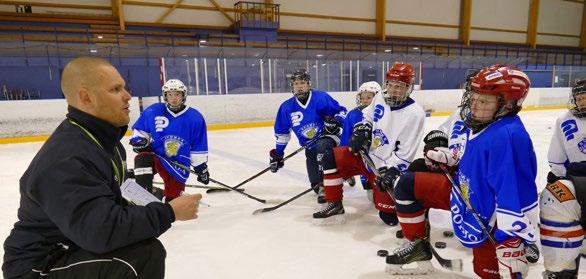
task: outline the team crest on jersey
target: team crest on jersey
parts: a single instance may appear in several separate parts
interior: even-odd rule
[[[373,132],[373,146],[376,148],[389,143],[388,139],[381,129],[375,129]]]
[[[577,146],[582,153],[585,154],[586,154],[586,138],[584,138],[579,142],[578,142]]]
[[[295,111],[297,112],[292,112],[290,115],[291,123],[292,121],[292,126],[295,127],[301,124],[301,123],[303,119],[303,113],[299,111]]]
[[[460,189],[462,193],[462,197],[465,201],[469,203],[470,192],[469,187],[469,180],[466,176],[462,175],[460,175],[459,178],[459,183]]]
[[[182,139],[176,136],[170,135],[169,136],[165,136],[163,139],[164,147],[166,156],[169,157],[177,156],[179,150],[184,143]]]
[[[318,132],[318,128],[316,124],[315,123],[311,123],[304,126],[300,129],[302,135],[308,139],[311,139],[316,136]]]

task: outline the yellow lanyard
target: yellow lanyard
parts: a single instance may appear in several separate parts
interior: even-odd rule
[[[117,146],[114,146],[114,147],[122,165],[122,173],[120,173],[119,169],[112,158],[110,158],[115,173],[115,177],[120,187],[123,182],[126,170],[124,166],[122,157]],[[96,138],[86,129],[82,126],[76,122],[72,120],[69,120],[70,123],[78,127],[84,132],[88,135],[88,137],[94,141],[98,146],[104,150],[103,146],[102,146]]]

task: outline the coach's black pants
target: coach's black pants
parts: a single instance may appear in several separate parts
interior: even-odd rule
[[[165,262],[166,252],[161,242],[157,239],[153,238],[127,246],[106,254],[95,254],[81,249],[65,254],[59,258],[46,275],[47,277],[41,276],[41,270],[33,269],[33,271],[24,275],[21,279],[46,278],[71,279],[80,278],[164,278],[165,272]]]

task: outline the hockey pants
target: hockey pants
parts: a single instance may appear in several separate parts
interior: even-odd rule
[[[404,235],[407,239],[422,238],[426,237],[426,223],[425,214],[428,209],[433,208],[446,210],[450,211],[450,194],[452,185],[443,173],[423,172],[412,172],[408,171],[401,176],[394,190],[394,194],[397,202],[396,211]],[[473,260],[474,270],[477,275],[482,278],[499,279],[498,264],[496,257],[495,246],[487,241],[482,245],[473,249]]]

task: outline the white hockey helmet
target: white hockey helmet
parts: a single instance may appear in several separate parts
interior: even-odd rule
[[[187,87],[185,86],[183,82],[178,79],[168,79],[162,87],[162,93],[164,101],[167,103],[167,93],[171,91],[181,92],[183,96],[182,101],[182,105],[184,105],[186,100]]]
[[[361,95],[365,92],[369,92],[374,93],[372,97],[373,97],[383,91],[381,87],[377,82],[373,81],[369,81],[362,84],[359,88],[356,98],[356,102],[357,106],[361,106],[362,105],[364,106],[361,101]]]

